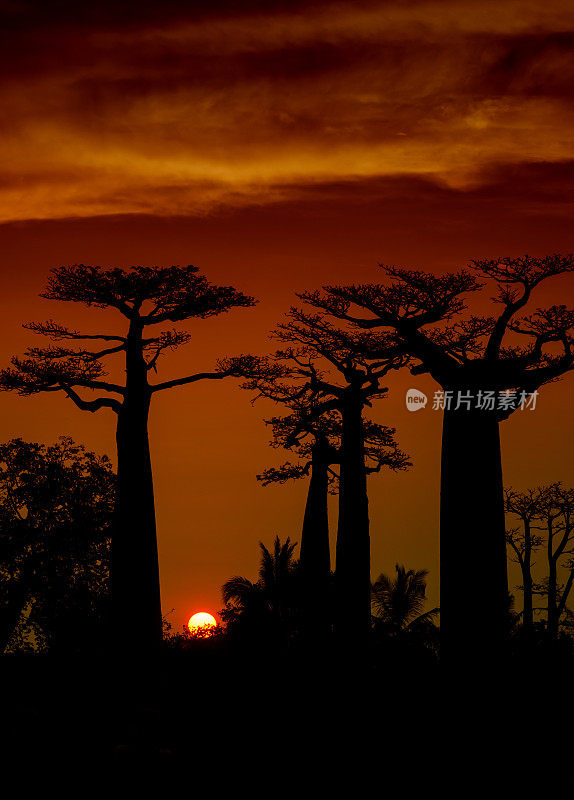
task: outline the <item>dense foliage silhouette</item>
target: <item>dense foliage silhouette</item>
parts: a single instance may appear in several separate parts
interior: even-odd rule
[[[225,582],[222,588],[222,594],[225,605],[221,615],[231,634],[250,638],[255,643],[270,645],[279,645],[286,642],[297,630],[301,621],[301,586],[299,564],[294,558],[294,553],[297,543],[291,543],[289,537],[283,544],[277,535],[270,551],[261,541],[259,544],[261,552],[258,581],[253,582],[242,576],[234,576]]]
[[[372,586],[372,605],[373,609],[372,636],[380,651],[379,657],[381,661],[391,659],[402,664],[404,669],[414,668],[417,664],[430,665],[438,656],[440,651],[438,622],[439,608],[435,608],[425,611],[427,570],[413,570],[397,564],[395,578],[382,572]]]
[[[108,458],[96,456],[67,437],[62,437],[56,444],[49,446],[15,439],[0,446],[0,598],[0,650],[4,652],[43,651],[54,653],[95,651],[102,648],[109,621],[109,549],[112,517],[116,491],[116,477]]]

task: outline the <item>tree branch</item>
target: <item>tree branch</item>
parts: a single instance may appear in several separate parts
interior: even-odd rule
[[[111,408],[116,413],[120,413],[121,405],[118,401],[112,398],[98,398],[92,401],[87,401],[83,399],[69,386],[62,385],[62,389],[66,392],[67,396],[75,403],[78,408],[94,413],[102,408]]]
[[[23,328],[35,333],[46,336],[54,340],[68,339],[77,340],[91,340],[126,342],[126,338],[118,335],[104,334],[83,334],[74,329],[69,329],[61,325],[50,319],[45,322],[32,322],[23,324]]]
[[[163,391],[163,390],[193,383],[202,380],[219,380],[228,377],[233,376],[235,373],[231,371],[223,371],[221,372],[210,372],[199,373],[181,378],[163,382],[159,384],[150,385],[151,392]]]

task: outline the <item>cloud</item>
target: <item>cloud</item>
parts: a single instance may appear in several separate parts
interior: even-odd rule
[[[296,10],[268,13],[255,4],[250,15],[236,16],[223,8],[190,21],[174,3],[167,19],[132,21],[38,25],[16,32],[10,50],[18,53],[0,95],[8,122],[1,142],[6,166],[0,190],[0,221],[125,213],[202,214],[219,207],[276,202],[328,184],[412,175],[463,191],[490,180],[500,166],[534,163],[566,163],[574,158],[574,115],[570,101],[574,65],[569,44],[574,33],[574,11],[570,3],[442,1],[443,2],[312,5],[306,14]]]

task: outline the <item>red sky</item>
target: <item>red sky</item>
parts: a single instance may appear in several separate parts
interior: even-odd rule
[[[3,3],[8,21],[0,57],[8,77],[0,91],[5,119],[2,147],[5,160],[0,191],[0,233],[3,301],[1,363],[37,339],[19,328],[21,321],[51,317],[92,330],[115,321],[103,313],[37,299],[51,266],[79,262],[109,265],[195,263],[215,282],[230,283],[260,299],[258,307],[193,325],[194,341],[164,363],[161,378],[210,367],[219,355],[268,350],[267,333],[293,301],[293,292],[325,283],[378,280],[379,261],[439,270],[464,266],[473,257],[572,251],[574,172],[572,108],[574,9],[569,2],[429,2],[361,3],[235,3],[185,4],[66,4]],[[275,409],[256,405],[231,382],[181,388],[156,399],[151,425],[164,605],[178,625],[194,611],[220,608],[219,585],[233,573],[255,577],[258,540],[299,536],[305,485],[260,488],[254,475],[281,457],[267,448],[268,432],[261,420]],[[393,379],[388,399],[379,403],[373,417],[397,428],[400,443],[416,463],[410,473],[371,478],[373,572],[391,570],[396,560],[414,568],[430,568],[430,591],[436,600],[438,576],[438,481],[440,414],[428,410],[410,415],[404,408],[404,392],[410,385],[433,392],[430,382],[404,374]],[[571,482],[572,378],[545,388],[536,411],[516,413],[503,427],[505,481],[520,488],[552,480]],[[62,397],[21,398],[1,394],[0,436],[50,441],[65,432],[99,451],[113,452],[113,417],[107,412],[87,416]],[[572,301],[573,282],[557,280],[539,293],[540,305]]]

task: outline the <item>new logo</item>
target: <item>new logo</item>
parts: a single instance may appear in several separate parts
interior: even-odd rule
[[[406,394],[406,406],[408,410],[414,412],[423,409],[427,403],[427,396],[422,392],[417,389],[410,388]]]

